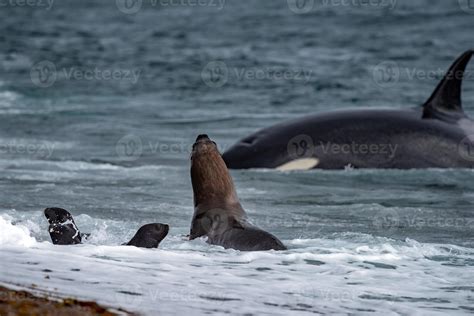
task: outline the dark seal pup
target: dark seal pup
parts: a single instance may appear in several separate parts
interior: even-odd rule
[[[159,244],[167,235],[169,231],[169,226],[164,224],[154,223],[150,224],[146,224],[139,229],[135,235],[126,245],[129,245],[144,248],[157,248]]]
[[[44,213],[49,223],[49,233],[53,244],[62,245],[67,245],[80,244],[83,238],[87,238],[89,234],[82,234],[77,227],[71,214],[67,210],[60,208],[46,208]],[[167,235],[169,231],[169,226],[164,224],[157,223],[153,223],[142,226],[131,240],[124,245],[128,245],[145,248],[157,248],[159,244]]]
[[[461,96],[462,81],[466,67],[474,52],[470,50],[461,55],[453,64],[430,97],[422,107],[404,110],[385,109],[343,110],[311,115],[281,123],[259,131],[241,140],[222,155],[229,169],[266,168],[275,168],[283,170],[334,169],[342,169],[347,167],[362,168],[406,169],[425,168],[474,168],[474,122],[466,116],[462,109]]]
[[[49,228],[48,230],[53,244],[62,245],[80,244],[84,235],[80,233],[80,232],[76,225],[72,216],[69,212],[64,209],[58,208],[46,208],[44,213],[49,223]]]
[[[191,177],[194,195],[194,203],[195,209],[191,225],[190,240],[203,236],[208,236],[208,243],[244,251],[273,250],[283,250],[287,249],[275,236],[254,226],[247,221],[247,216],[238,199],[231,176],[218,150],[215,142],[211,141],[207,135],[199,135],[194,143],[191,158]]]

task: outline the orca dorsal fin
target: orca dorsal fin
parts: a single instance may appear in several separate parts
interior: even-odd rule
[[[474,52],[474,50],[468,50],[459,57],[451,66],[428,100],[423,106],[423,118],[435,118],[443,120],[447,120],[451,117],[457,118],[466,116],[462,108],[461,94],[462,90],[462,83],[466,67],[470,60]]]

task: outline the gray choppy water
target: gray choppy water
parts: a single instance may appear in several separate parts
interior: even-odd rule
[[[410,107],[424,102],[453,58],[472,45],[473,12],[461,10],[457,1],[397,1],[396,8],[334,5],[318,0],[308,14],[295,14],[285,1],[227,1],[223,7],[155,4],[144,0],[137,14],[123,14],[114,2],[62,1],[49,8],[4,6],[0,11],[0,251],[2,255],[0,282],[25,286],[35,283],[40,288],[91,299],[151,315],[157,312],[285,314],[325,313],[460,314],[472,312],[474,245],[473,172],[469,170],[359,171],[288,173],[265,170],[232,172],[240,198],[255,223],[279,236],[291,248],[287,252],[248,254],[207,246],[203,241],[185,242],[192,213],[192,194],[188,167],[189,147],[198,133],[208,133],[224,149],[243,136],[275,122],[313,112],[352,107]],[[48,206],[61,206],[71,210],[82,230],[94,233],[90,243],[76,247],[55,247],[50,244],[41,210]],[[173,228],[160,250],[139,250],[116,246],[131,236],[139,225],[153,221],[168,222]],[[463,91],[466,112],[474,114],[474,82],[469,74]],[[378,68],[395,64],[396,76],[378,77]]]

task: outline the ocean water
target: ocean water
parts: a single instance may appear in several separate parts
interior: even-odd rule
[[[145,315],[172,314],[306,315],[311,314],[461,315],[474,313],[474,172],[470,170],[367,170],[280,172],[273,170],[231,171],[242,203],[254,223],[278,236],[290,249],[282,252],[241,252],[208,245],[204,240],[186,241],[193,210],[189,165],[190,148],[197,134],[208,133],[223,150],[247,134],[280,121],[319,111],[363,107],[409,108],[424,103],[451,62],[465,50],[473,47],[474,7],[469,0],[433,1],[250,1],[75,1],[4,2],[0,11],[0,284],[86,299]],[[42,209],[53,206],[69,209],[82,232],[93,234],[85,244],[74,246],[52,246]],[[152,222],[168,223],[172,229],[159,248],[151,250],[122,246],[141,225]],[[465,112],[474,117],[474,67],[469,65],[463,96]]]

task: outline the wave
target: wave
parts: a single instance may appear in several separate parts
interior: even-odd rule
[[[104,170],[124,170],[147,171],[153,170],[174,169],[179,168],[174,166],[158,165],[128,166],[119,165],[113,162],[102,161],[100,162],[93,162],[82,160],[43,160],[21,159],[10,160],[4,159],[0,159],[0,168],[34,168],[39,170],[41,168],[47,169],[56,168],[67,171]],[[56,144],[56,142],[48,142],[51,144]]]
[[[301,311],[343,314],[360,311],[369,305],[375,313],[404,311],[411,314],[420,309],[434,311],[433,302],[440,308],[462,311],[472,290],[472,285],[465,276],[474,273],[474,249],[444,244],[428,244],[409,239],[402,241],[362,234],[342,233],[315,239],[295,239],[283,241],[290,247],[288,251],[244,252],[209,245],[202,239],[191,241],[173,231],[157,249],[142,249],[120,245],[135,228],[136,224],[123,221],[113,221],[82,215],[75,217],[82,227],[94,228],[95,239],[85,244],[72,246],[56,246],[39,235],[26,221],[28,216],[15,220],[13,216],[3,213],[0,217],[0,268],[10,271],[0,276],[0,283],[15,284],[26,287],[33,282],[38,289],[53,290],[56,294],[96,300],[101,303],[151,315],[157,312],[190,312],[202,314],[208,309],[219,311],[240,309],[243,300],[248,311],[285,315],[297,309]],[[40,213],[36,212],[28,215],[39,222]],[[12,209],[9,214],[18,215]]]
[[[6,215],[2,215],[4,216],[0,216],[0,246],[4,247],[6,246],[11,247],[16,246],[25,247],[29,247],[33,246],[36,242],[35,238],[30,236],[30,232],[26,226],[20,225],[12,225],[12,218]]]
[[[14,107],[17,102],[17,101],[21,96],[17,93],[10,91],[0,91],[0,109],[8,109]],[[0,81],[0,88],[2,84]]]

